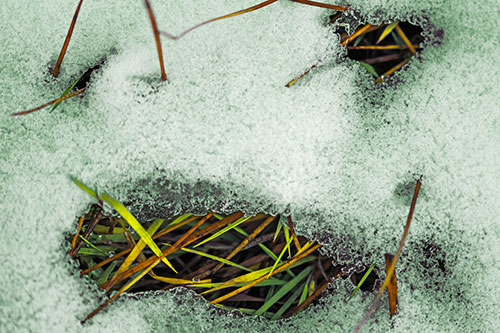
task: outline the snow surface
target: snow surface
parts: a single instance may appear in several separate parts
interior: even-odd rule
[[[396,251],[403,230],[416,177],[425,175],[410,234],[398,264],[399,314],[390,322],[386,302],[372,317],[366,331],[495,331],[500,323],[499,284],[500,157],[500,84],[499,7],[497,1],[468,2],[456,0],[419,1],[353,0],[348,15],[357,19],[360,14],[370,23],[427,17],[427,48],[394,78],[394,85],[375,86],[359,64],[344,57],[336,35],[323,24],[329,11],[283,0],[255,12],[206,25],[176,42],[162,38],[168,83],[161,83],[157,56],[151,26],[142,1],[84,1],[59,79],[52,79],[47,68],[54,65],[78,1],[49,0],[45,1],[3,0],[0,9],[0,210],[3,216],[0,225],[0,332],[139,332],[307,331],[347,331],[355,327],[374,295],[360,292],[348,303],[344,302],[352,285],[337,283],[319,304],[282,323],[218,311],[198,297],[182,290],[136,299],[122,298],[82,327],[80,321],[100,303],[92,283],[82,279],[68,257],[65,236],[75,230],[76,219],[92,200],[69,180],[68,174],[122,201],[136,201],[129,209],[142,218],[168,216],[182,211],[241,210],[249,214],[259,211],[292,213],[298,233],[321,239],[326,252],[359,255],[364,263],[384,268],[383,253]],[[160,29],[176,35],[196,23],[257,4],[256,0],[158,1],[151,1]],[[47,109],[22,117],[8,117],[10,113],[29,109],[58,97],[67,86],[104,56],[108,57],[102,69],[95,74],[85,97],[68,100],[52,113]],[[283,85],[322,58],[325,64],[288,89]],[[444,261],[444,272],[439,268],[438,261]]]

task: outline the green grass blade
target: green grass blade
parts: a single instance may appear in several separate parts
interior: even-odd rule
[[[285,237],[287,244],[290,242],[291,236],[290,238],[290,233],[289,229],[285,224],[283,228],[284,230]],[[288,251],[288,258],[291,258],[291,253],[290,246],[287,247]]]
[[[276,231],[273,239],[273,243],[275,241],[278,235],[281,230],[282,226],[281,220],[278,220]]]
[[[360,65],[363,67],[370,73],[376,77],[380,76],[379,75],[376,71],[374,67],[366,63],[360,61]]]
[[[292,304],[298,297],[301,294],[302,288],[300,287],[295,290],[295,291],[287,300],[281,307],[271,318],[271,320],[276,320],[280,318],[283,314]]]
[[[271,298],[274,293],[275,287],[274,285],[270,287],[266,296],[265,301],[266,302]]]
[[[372,264],[372,265],[367,271],[362,278],[348,299],[349,300],[351,299],[361,286],[369,275],[375,266],[375,264]]]
[[[267,301],[253,314],[257,315],[261,315],[263,313],[278,301],[285,295],[290,291],[294,289],[300,281],[304,279],[312,270],[312,266],[309,266],[298,274],[295,278],[292,279],[284,285]]]
[[[75,86],[82,78],[83,76],[79,78],[71,85],[71,86],[64,91],[60,97],[61,98],[67,95]],[[61,103],[63,101],[58,101],[60,102],[55,103],[50,112],[54,111]]]
[[[222,258],[200,251],[188,248],[181,248],[182,251],[195,254],[215,260],[231,266],[236,267],[242,270],[250,272],[253,272],[253,270],[235,263],[226,259]],[[163,244],[171,246],[170,244],[166,243]]]
[[[97,284],[100,285],[106,282],[108,279],[110,275],[114,270],[116,267],[117,263],[118,262],[114,261],[109,264],[109,265],[97,281]]]
[[[308,278],[305,284],[304,285],[300,299],[298,304],[300,305],[301,304],[305,301],[308,296],[308,287],[312,277],[312,273]]]
[[[98,199],[97,193],[94,191],[90,189],[76,179],[71,177],[71,178],[76,184],[78,186],[83,190],[89,194],[90,195],[97,199]]]
[[[158,257],[162,257],[162,252],[153,240],[149,234],[136,219],[122,204],[113,198],[106,194],[102,194],[99,198],[105,201],[115,208],[120,214],[127,222],[137,233],[141,238],[151,249]],[[162,261],[176,273],[178,273],[173,267],[171,263],[164,257]]]
[[[281,252],[274,264],[271,270],[268,275],[270,278],[270,276],[280,261],[282,257],[291,244],[292,238],[290,238]]]
[[[378,44],[385,39],[385,37],[391,33],[392,31],[399,23],[400,22],[396,21],[392,23],[386,26],[386,27],[380,36],[376,43],[377,44]]]
[[[251,218],[251,216],[247,216],[249,217],[243,218],[243,217],[225,227],[225,228],[217,232],[213,235],[193,246],[193,248],[195,248],[199,246],[216,238],[232,229],[233,229],[242,223],[246,221]]]
[[[391,35],[395,41],[396,44],[399,45],[406,45],[403,39],[397,34],[393,31],[391,31]]]

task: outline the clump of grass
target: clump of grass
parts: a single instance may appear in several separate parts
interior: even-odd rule
[[[98,194],[74,178],[77,185],[97,200],[85,215],[79,218],[77,232],[72,237],[70,254],[79,264],[82,276],[87,275],[97,283],[108,295],[115,294],[88,316],[83,322],[89,319],[124,292],[137,292],[168,289],[181,286],[191,289],[200,294],[212,304],[228,310],[237,309],[246,314],[260,315],[273,320],[289,317],[300,311],[320,297],[322,292],[336,279],[342,276],[342,265],[335,265],[330,258],[322,255],[318,250],[321,245],[296,234],[291,217],[284,219],[264,214],[245,217],[240,211],[226,216],[210,212],[204,216],[185,214],[169,220],[157,219],[143,227],[123,205],[106,194]],[[103,207],[104,202],[108,203],[120,214],[116,216],[105,213]]]
[[[341,26],[337,32],[340,33],[342,45],[347,46],[347,56],[352,59],[359,61],[375,78],[375,83],[382,83],[385,77],[389,76],[409,62],[413,56],[417,55],[417,50],[421,50],[422,35],[421,37],[422,28],[409,23],[396,21],[389,24],[385,24],[374,26],[368,24],[359,28],[350,37]]]
[[[72,179],[79,187],[97,200],[85,215],[79,218],[77,232],[72,236],[70,255],[79,262],[82,276],[89,275],[111,297],[84,319],[82,324],[91,318],[124,292],[137,292],[168,289],[181,286],[191,289],[200,294],[212,304],[228,310],[237,309],[246,314],[263,316],[272,320],[290,317],[318,299],[323,291],[336,279],[342,276],[342,265],[334,265],[332,259],[324,256],[318,251],[321,245],[296,234],[291,217],[284,220],[279,217],[262,214],[246,217],[240,212],[225,216],[210,212],[204,216],[197,216],[187,213],[170,220],[156,219],[150,223],[146,230],[122,204],[106,194],[98,194],[77,180]],[[421,182],[418,180],[402,240],[396,256],[385,254],[387,276],[374,302],[357,329],[363,325],[381,296],[384,289],[388,286],[391,317],[396,312],[397,286],[394,268],[407,235]],[[352,280],[357,286],[348,300],[360,289],[367,290],[365,285],[369,279],[372,286],[376,276],[373,265],[358,276],[352,274]],[[118,212],[119,216],[104,213],[103,206],[104,202],[108,203]]]

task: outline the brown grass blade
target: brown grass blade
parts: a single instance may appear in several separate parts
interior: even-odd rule
[[[244,291],[274,275],[286,269],[294,263],[319,248],[321,246],[318,244],[312,247],[306,251],[302,252],[300,255],[296,255],[294,258],[278,267],[270,275],[265,274],[260,278],[253,281],[244,286],[237,289],[233,291],[214,300],[210,301],[211,304],[216,304],[234,296],[235,295],[240,293]]]
[[[412,200],[408,217],[404,232],[398,249],[396,255],[387,271],[387,275],[382,285],[373,302],[361,320],[353,331],[354,332],[360,332],[362,328],[365,324],[371,315],[374,310],[380,299],[382,294],[387,286],[390,282],[391,277],[394,271],[395,265],[399,258],[407,236],[408,234],[418,195],[421,185],[422,175],[417,182]]]
[[[176,36],[170,34],[166,32],[160,31],[160,33],[168,38],[175,40],[179,39],[186,35],[188,33],[202,26],[212,22],[231,17],[247,13],[264,7],[273,3],[277,1],[278,0],[268,0],[243,10],[238,11],[225,15],[205,21],[190,28],[181,33],[180,35]]]
[[[294,2],[318,7],[331,9],[339,11],[345,11],[350,7],[346,6],[342,6],[326,4],[313,1],[305,0],[291,0]]]
[[[391,318],[396,312],[397,310],[397,283],[396,272],[394,271],[389,282],[387,287],[389,298],[389,304]],[[386,269],[386,273],[388,272],[391,266],[394,259],[394,255],[387,253],[384,255],[385,259]]]
[[[161,72],[161,77],[162,81],[166,81],[167,77],[166,76],[164,65],[163,54],[162,50],[160,37],[159,32],[154,15],[153,11],[150,4],[148,0],[144,0],[151,22],[153,30],[157,48],[158,53]]]
[[[75,96],[82,93],[87,89],[83,88],[79,90],[72,93],[51,101],[38,107],[25,111],[10,114],[10,116],[16,116],[28,114],[37,111],[46,107],[50,105],[64,100]]]
[[[395,28],[395,29],[404,41],[405,43],[408,47],[413,55],[417,54],[416,53],[415,47],[413,46],[409,40],[406,35],[401,28],[400,28],[398,24]]]
[[[59,73],[61,65],[69,44],[76,23],[83,0],[80,0],[73,17],[72,20],[71,24],[61,50],[57,61],[52,74],[53,74],[54,77],[57,77]]]

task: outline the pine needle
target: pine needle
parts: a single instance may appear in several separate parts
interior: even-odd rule
[[[65,55],[76,23],[83,0],[80,0],[78,5],[76,9],[66,37],[61,50],[57,61],[52,74],[53,74],[54,77],[57,77],[59,73],[61,65]]]

